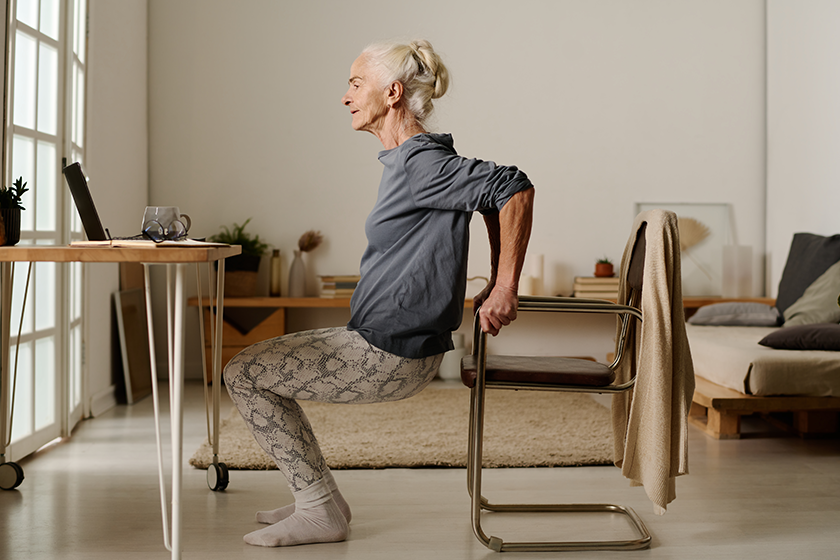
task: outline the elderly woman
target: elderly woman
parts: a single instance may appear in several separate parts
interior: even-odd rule
[[[516,318],[518,281],[531,228],[533,185],[520,170],[457,155],[450,135],[427,133],[426,124],[435,100],[447,91],[449,77],[443,62],[427,41],[405,44],[377,44],[369,47],[352,63],[348,90],[341,101],[351,112],[353,129],[374,133],[386,149],[378,154],[384,170],[376,203],[366,222],[368,245],[360,264],[361,279],[351,301],[351,317],[347,326],[291,334],[255,344],[232,359],[225,370],[225,381],[231,396],[260,446],[273,457],[292,490],[294,503],[275,510],[258,512],[256,521],[270,525],[245,536],[246,543],[262,546],[281,546],[345,540],[352,514],[325,462],[308,421],[296,399],[341,403],[369,403],[399,400],[415,395],[432,381],[446,351],[452,349],[451,332],[460,326],[465,296],[469,225],[473,211],[482,212],[490,236],[492,272],[490,284],[475,299],[481,304],[479,320],[484,331],[494,335]]]

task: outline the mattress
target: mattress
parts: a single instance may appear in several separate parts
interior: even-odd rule
[[[840,396],[840,352],[822,351],[801,351],[772,349],[757,344],[761,339],[777,328],[732,326],[703,326],[686,324],[687,332],[696,375],[723,386],[746,394],[763,395]]]

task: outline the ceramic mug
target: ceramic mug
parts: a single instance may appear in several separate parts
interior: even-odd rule
[[[154,241],[173,240],[186,237],[191,225],[191,220],[189,215],[180,213],[179,207],[169,206],[147,206],[145,210],[142,225],[142,231]]]

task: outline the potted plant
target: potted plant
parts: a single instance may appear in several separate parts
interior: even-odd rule
[[[612,261],[608,257],[604,257],[596,261],[594,276],[597,277],[612,277],[614,274],[614,269]]]
[[[242,246],[242,251],[240,255],[226,259],[225,264],[225,297],[251,297],[256,295],[257,276],[262,256],[268,251],[268,244],[264,243],[258,235],[252,235],[244,230],[252,218],[248,218],[242,225],[234,223],[232,229],[225,226],[221,226],[222,231],[210,237],[210,241]]]
[[[21,203],[21,198],[23,194],[29,190],[23,182],[20,176],[10,189],[4,186],[0,187],[0,218],[2,218],[2,228],[0,228],[0,245],[9,246],[17,244],[20,240],[21,218],[21,212],[24,208]]]

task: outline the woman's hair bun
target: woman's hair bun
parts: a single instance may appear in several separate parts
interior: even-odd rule
[[[447,91],[449,84],[449,74],[441,58],[434,49],[429,41],[420,39],[410,42],[409,45],[417,59],[420,66],[420,72],[426,71],[434,77],[434,91],[431,97],[435,99],[442,97]]]

